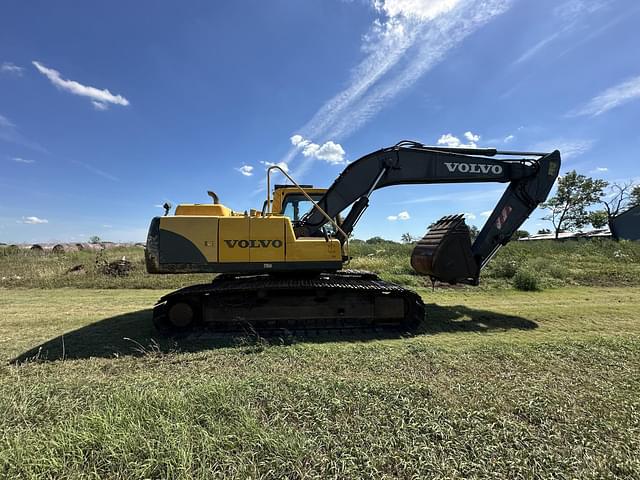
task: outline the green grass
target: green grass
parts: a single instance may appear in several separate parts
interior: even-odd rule
[[[150,324],[150,306],[165,291],[114,289],[0,289],[0,356],[7,360],[18,357],[21,361],[0,366],[0,478],[612,478],[640,478],[640,324],[638,314],[639,287],[572,287],[533,292],[509,290],[419,290],[429,305],[429,318],[414,337],[398,338],[373,334],[365,338],[338,336],[257,339],[246,337],[232,338],[200,333],[177,339],[159,339]]]
[[[103,255],[109,261],[126,256],[135,266],[129,277],[108,277],[95,268],[96,254],[87,251],[55,256],[0,250],[0,478],[203,478],[640,478],[640,243],[582,242],[513,242],[501,250],[482,276],[482,287],[431,288],[430,282],[410,272],[411,245],[353,243],[351,268],[374,270],[386,279],[416,288],[428,305],[428,318],[413,336],[401,336],[383,332],[262,338],[253,334],[226,336],[201,331],[179,338],[160,338],[150,324],[151,307],[160,296],[174,288],[210,280],[211,275],[146,275],[140,248],[107,250]],[[525,292],[512,288],[524,271],[544,290]],[[66,273],[78,263],[86,266],[83,275]]]

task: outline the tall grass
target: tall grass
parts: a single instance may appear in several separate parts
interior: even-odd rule
[[[621,241],[617,242],[607,239],[590,239],[586,240],[561,242],[543,241],[512,242],[502,248],[481,274],[481,284],[487,287],[510,287],[518,270],[534,271],[541,287],[556,287],[566,285],[640,285],[640,242]],[[375,271],[386,279],[410,286],[430,286],[429,280],[416,275],[411,268],[409,260],[413,246],[389,242],[373,244],[355,241],[352,245],[353,259],[348,267]]]

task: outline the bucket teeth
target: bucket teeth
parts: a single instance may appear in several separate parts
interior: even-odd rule
[[[431,227],[422,239],[418,242],[411,255],[411,265],[417,273],[429,276],[433,279],[449,283],[477,283],[479,272],[478,264],[473,255],[471,248],[471,239],[469,229],[465,222],[463,214],[444,216]]]

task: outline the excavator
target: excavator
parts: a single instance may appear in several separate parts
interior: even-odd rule
[[[415,272],[442,283],[478,285],[481,271],[541,202],[545,201],[558,175],[561,163],[560,152],[556,150],[550,153],[502,151],[491,148],[463,148],[427,146],[413,141],[403,141],[393,146],[370,153],[349,164],[328,189],[299,184],[277,165],[267,170],[267,197],[261,210],[237,212],[220,203],[215,192],[208,192],[213,201],[206,204],[180,204],[170,216],[168,204],[164,216],[152,218],[145,250],[147,272],[154,274],[217,273],[211,282],[186,287],[163,296],[153,308],[153,322],[157,329],[166,333],[182,332],[201,324],[221,331],[245,326],[272,329],[392,328],[413,329],[425,318],[425,306],[418,294],[397,284],[387,282],[370,272],[345,269],[350,259],[349,240],[355,226],[368,206],[371,194],[376,190],[394,185],[491,182],[509,184],[473,243],[463,215],[448,215],[434,223],[412,252],[410,262]],[[290,181],[288,185],[275,185],[271,196],[271,173],[277,170]]]

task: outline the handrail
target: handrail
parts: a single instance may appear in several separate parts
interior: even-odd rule
[[[272,215],[271,189],[270,186],[270,176],[272,170],[279,170],[288,180],[292,182],[297,189],[312,203],[313,207],[317,209],[336,229],[336,230],[342,234],[345,241],[343,254],[347,257],[346,265],[349,261],[349,241],[348,236],[340,227],[312,198],[293,178],[278,165],[272,165],[267,170],[267,188],[266,211],[266,215]]]

